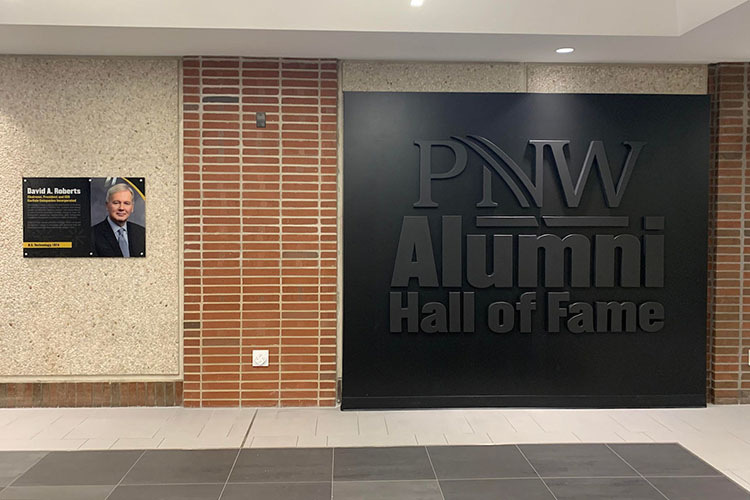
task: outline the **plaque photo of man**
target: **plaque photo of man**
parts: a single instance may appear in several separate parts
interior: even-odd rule
[[[145,206],[145,184],[144,179],[107,177],[109,178],[93,178],[91,182],[91,256],[100,257],[146,257]]]

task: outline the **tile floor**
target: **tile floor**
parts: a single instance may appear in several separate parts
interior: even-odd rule
[[[544,500],[593,499],[624,500],[748,500],[750,494],[678,444],[621,444],[529,444],[523,445],[241,449],[199,450],[126,450],[47,452],[0,452],[0,499],[81,500],[477,500],[483,499]]]
[[[0,409],[0,451],[131,450],[150,458],[155,450],[229,450],[236,455],[238,449],[268,448],[427,447],[431,450],[440,445],[500,445],[606,443],[613,447],[628,443],[678,443],[750,492],[750,405],[738,406],[711,406],[697,409],[581,410],[493,409],[342,412],[337,409],[230,409],[140,408],[56,409]],[[203,485],[195,491],[211,488]],[[590,479],[595,486],[600,479]],[[87,485],[93,491],[99,486]],[[77,493],[72,498],[84,498]]]

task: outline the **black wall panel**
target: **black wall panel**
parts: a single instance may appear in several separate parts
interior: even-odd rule
[[[535,406],[590,407],[705,405],[706,270],[708,182],[708,98],[704,96],[391,93],[346,93],[344,97],[344,279],[343,408],[368,408],[479,406]]]

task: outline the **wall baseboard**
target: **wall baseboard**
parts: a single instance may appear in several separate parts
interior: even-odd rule
[[[83,407],[171,406],[183,406],[183,381],[167,381],[165,382],[61,382],[11,383],[0,383],[0,408]]]

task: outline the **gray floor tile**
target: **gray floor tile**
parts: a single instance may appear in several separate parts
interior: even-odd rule
[[[590,479],[572,479],[549,479],[545,481],[558,500],[664,500],[663,496],[643,479],[639,478],[631,478],[609,479],[602,478]]]
[[[279,482],[292,481],[296,482],[305,481],[311,482],[322,481],[330,481],[332,476],[332,467],[333,449],[318,449],[314,448],[304,449],[288,448],[290,449],[246,449],[241,452],[230,478],[230,482]]]
[[[373,481],[369,482],[333,482],[333,500],[442,500],[437,481]]]
[[[331,500],[331,481],[324,483],[262,483],[228,484],[222,496],[222,500]]]
[[[5,500],[105,500],[112,490],[113,486],[29,486],[25,487],[10,487],[0,492],[0,499]]]
[[[112,494],[107,500],[217,500],[223,488],[223,484],[200,484],[196,485],[144,485],[132,486],[124,485],[118,486]]]
[[[518,446],[539,474],[543,477],[591,477],[614,476],[638,476],[633,470],[605,445],[601,444],[562,444],[560,445],[524,445]]]
[[[440,485],[445,500],[554,500],[553,496],[540,479],[477,479],[475,480],[441,480]]]
[[[645,476],[685,476],[708,475],[721,475],[721,473],[678,444],[609,444],[611,448],[633,467]]]
[[[146,452],[124,479],[122,484],[158,484],[181,483],[225,483],[237,455],[238,450],[151,450]]]
[[[720,500],[750,500],[750,492],[746,491],[730,480],[725,477],[712,477],[708,478],[689,477],[685,478],[651,478],[648,480],[671,500],[703,500],[707,499]]]
[[[334,450],[334,481],[400,480],[436,479],[424,447],[396,447],[394,448],[338,448]]]
[[[78,452],[50,452],[12,484],[13,486],[94,485],[116,485],[141,455],[143,451],[80,451]]]
[[[516,446],[436,446],[427,448],[438,479],[506,478],[529,477],[538,477]]]
[[[28,470],[32,466],[38,462],[42,458],[47,455],[47,452],[0,452],[0,487],[7,486],[17,477]]]

